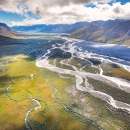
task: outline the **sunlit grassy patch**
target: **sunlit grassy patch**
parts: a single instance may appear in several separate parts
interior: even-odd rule
[[[14,128],[17,129],[25,129],[24,121],[25,115],[28,109],[29,105],[29,101],[27,100],[19,102],[16,102],[7,98],[6,94],[0,98],[3,98],[1,99],[0,100],[0,105],[1,103],[0,112],[0,116],[3,118],[0,118],[0,124],[4,126],[4,129],[9,129],[13,130]]]
[[[38,70],[39,72],[39,68],[36,67],[35,62],[36,61],[27,61],[25,60],[26,56],[22,56],[20,57],[15,61],[10,64],[7,68],[7,71],[8,75],[11,75],[9,76],[13,75],[17,76],[18,75],[26,75],[24,76],[28,75],[28,76],[37,72]]]
[[[130,80],[130,72],[129,72],[126,70],[122,68],[114,68],[116,69],[112,69],[112,73],[120,77],[125,79]]]
[[[6,71],[1,73],[0,74],[1,85],[0,89],[1,91],[0,96],[1,96],[0,100],[1,104],[1,109],[0,116],[2,117],[0,121],[0,125],[2,123],[4,127],[4,129],[9,129],[9,128],[13,130],[14,128],[17,129],[26,129],[25,126],[25,121],[24,123],[25,116],[28,110],[31,109],[31,98],[33,98],[38,99],[42,106],[42,108],[38,110],[43,110],[45,106],[44,100],[46,100],[47,104],[50,104],[52,101],[52,97],[51,99],[52,92],[51,90],[44,79],[40,76],[40,69],[36,67],[35,62],[36,61],[28,61],[24,58],[28,57],[23,55],[20,57],[6,65]],[[7,86],[8,88],[10,84],[11,85],[9,89],[9,91],[7,91]],[[31,75],[31,74],[34,74],[32,78]],[[7,57],[5,57],[5,60],[7,60]],[[39,111],[37,111],[37,115],[39,112]],[[40,119],[40,115],[38,118]],[[3,129],[2,127],[1,125],[1,129]]]
[[[129,80],[130,80],[130,72],[129,72],[123,68],[119,67],[118,65],[112,64],[104,64],[106,63],[102,64],[101,66],[103,70],[103,74],[108,76],[112,76],[122,78]]]

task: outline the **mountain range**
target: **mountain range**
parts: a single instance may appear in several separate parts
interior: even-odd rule
[[[84,27],[77,30],[72,33],[71,33],[69,37],[71,38],[75,38],[82,39],[87,41],[91,41],[112,43],[121,44],[130,45],[130,20],[126,21],[118,20],[112,21],[114,20],[109,20],[107,21],[99,21],[93,22]]]
[[[107,43],[119,44],[120,45],[122,44],[130,46],[130,20],[126,21],[122,20],[109,20],[107,21],[103,21],[85,22],[78,22],[74,24],[57,24],[45,25],[45,24],[29,26],[16,26],[9,28],[6,24],[2,23],[0,23],[0,37],[10,38],[17,39],[18,37],[18,33],[15,31],[28,32],[33,32],[52,33],[68,33],[70,38],[74,38],[81,39],[88,41],[100,42]]]
[[[51,33],[71,33],[75,31],[80,28],[84,27],[85,26],[89,23],[87,22],[78,22],[74,24],[52,24],[48,25],[44,24],[37,25],[27,26],[13,26],[12,29],[16,31],[25,32],[36,32]]]

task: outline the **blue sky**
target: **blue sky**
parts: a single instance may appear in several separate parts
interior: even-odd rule
[[[17,21],[21,21],[27,17],[25,16],[20,14],[8,12],[2,11],[0,11],[0,21],[1,23],[5,23],[9,25],[10,25],[12,21],[19,22]],[[28,12],[27,15],[31,18],[33,18],[38,19],[42,17],[35,15],[31,12]]]
[[[116,2],[122,2],[120,3],[124,4],[128,2],[130,2],[129,0],[116,0]]]
[[[10,24],[11,21],[17,21],[15,22],[19,21],[23,21],[21,20],[25,19],[25,16],[14,13],[7,12],[3,11],[0,11],[0,22],[8,24]]]
[[[86,21],[103,20],[114,19],[118,18],[123,19],[130,19],[130,13],[129,8],[130,10],[130,4],[128,0],[113,0],[108,2],[108,0],[81,0],[83,1],[77,0],[53,0],[56,2],[52,3],[51,4],[52,0],[48,0],[48,2],[44,2],[43,0],[36,0],[38,1],[32,0],[25,0],[27,1],[21,0],[21,3],[17,0],[11,0],[13,1],[8,0],[4,1],[5,0],[1,0],[0,3],[0,22],[8,24],[9,26],[20,25],[27,25],[40,24],[45,23],[43,24],[63,23],[72,23],[80,21]]]

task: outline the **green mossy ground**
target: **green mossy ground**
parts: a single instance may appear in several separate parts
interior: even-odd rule
[[[104,102],[92,96],[88,93],[79,91],[75,86],[75,77],[71,75],[67,75],[61,74],[61,76],[66,78],[60,78],[60,74],[52,72],[44,68],[38,68],[35,64],[36,56],[42,52],[41,50],[42,48],[44,52],[54,44],[59,43],[61,44],[65,41],[60,39],[53,41],[49,34],[44,36],[28,36],[31,37],[24,40],[11,40],[5,39],[0,42],[0,105],[0,130],[25,130],[25,116],[28,110],[33,109],[37,104],[31,100],[33,98],[39,101],[41,105],[41,108],[35,111],[33,110],[28,117],[28,121],[30,125],[33,130],[90,130],[99,130],[99,125],[106,130],[118,130],[122,128],[126,130],[129,130],[129,123],[126,119],[125,113],[119,110],[116,110]],[[114,94],[113,89],[109,90],[110,86],[105,88],[106,85],[102,83],[95,81],[95,89],[107,92],[110,94]],[[82,60],[77,58],[74,59],[69,62],[75,66],[79,69],[83,67]],[[61,59],[57,58],[56,62],[56,66],[61,67],[67,69],[73,69],[72,67],[65,65],[60,64]],[[123,93],[117,96],[122,98],[119,99],[124,101],[129,103],[127,98],[128,94]],[[91,72],[95,71],[99,72],[98,69],[93,70],[93,68],[85,68],[84,72],[85,71]],[[54,64],[55,59],[51,58],[49,63]],[[121,116],[117,116],[119,112]],[[20,56],[16,59],[13,59],[18,56]],[[98,87],[97,84],[102,84]],[[38,50],[37,52],[34,50]],[[31,76],[33,73],[33,77]]]

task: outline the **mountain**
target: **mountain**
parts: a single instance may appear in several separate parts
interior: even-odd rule
[[[83,40],[93,41],[97,41],[97,40],[102,42],[104,41],[106,37],[104,36],[103,36],[105,32],[106,32],[109,27],[111,27],[120,22],[119,20],[113,20],[103,21],[99,20],[101,21],[95,21],[90,23],[86,26],[75,31],[69,36],[73,38],[85,39]],[[101,41],[99,38],[101,38],[102,37]]]
[[[117,19],[115,20],[110,20],[104,21],[100,20],[91,22],[91,23],[101,27],[104,28],[106,28],[116,24],[124,21],[124,20]]]
[[[71,33],[69,37],[74,38],[83,39],[88,41],[105,42],[110,43],[125,44],[129,44],[130,38],[130,20],[128,21],[113,20],[109,20],[107,21],[98,21],[92,22],[86,26],[77,30],[72,33]]]
[[[103,30],[101,27],[94,24],[89,24],[89,25],[79,29],[72,33],[69,37],[74,38],[83,39],[88,41],[92,41],[98,37],[98,36],[103,34],[104,31]]]
[[[5,24],[4,23],[0,23],[0,37],[2,38],[3,37],[12,38],[16,39],[14,38],[19,38],[16,36],[16,32],[15,32],[9,27]]]
[[[130,20],[126,21],[116,19],[118,20],[114,20],[102,21],[102,20],[90,22],[78,22],[74,24],[52,24],[48,25],[42,24],[38,25],[26,26],[15,26],[10,29],[12,29],[16,31],[27,32],[35,32],[52,33],[70,33],[69,37],[71,38],[75,38],[82,39],[89,41],[93,41],[106,43],[112,43],[129,45],[130,43]],[[5,28],[9,30],[7,27]]]
[[[89,23],[87,22],[78,22],[74,24],[52,24],[48,25],[42,24],[38,25],[26,26],[13,26],[12,29],[16,31],[27,32],[36,32],[51,33],[71,33],[78,29],[83,27],[87,25]]]
[[[104,35],[105,36],[107,37],[106,41],[110,42],[114,42],[120,44],[129,44],[130,38],[129,39],[130,35],[130,30],[129,32],[130,28],[130,20],[128,21],[126,21],[118,23],[113,26],[109,28],[108,29]]]

